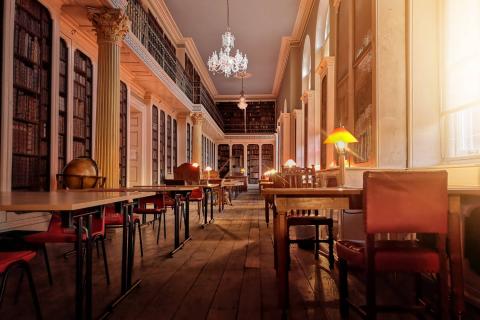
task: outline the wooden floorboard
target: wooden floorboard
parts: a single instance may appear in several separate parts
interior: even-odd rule
[[[172,212],[167,215],[167,240],[161,237],[159,245],[156,244],[156,233],[158,226],[145,225],[143,229],[144,257],[140,257],[137,237],[134,278],[142,278],[142,284],[114,310],[111,319],[207,319],[212,320],[247,319],[282,319],[282,311],[279,306],[276,273],[273,262],[272,224],[269,228],[265,223],[263,202],[257,192],[250,192],[241,195],[231,206],[227,206],[223,214],[215,213],[216,221],[205,228],[200,227],[195,207],[192,211],[191,228],[192,240],[172,258],[166,257],[173,244]],[[326,257],[315,260],[312,252],[292,245],[291,251],[290,292],[291,307],[288,312],[288,319],[339,319],[338,304],[337,269],[331,274]],[[40,298],[44,319],[73,319],[74,275],[74,258],[65,259],[60,255],[71,246],[59,245],[48,245],[55,285],[48,285],[43,259],[38,257],[31,263]],[[119,291],[121,232],[109,232],[107,241],[108,259],[111,272],[112,285],[106,286],[102,260],[94,256],[94,316],[99,316]],[[9,282],[5,300],[0,310],[0,320],[31,319],[33,312],[26,282],[22,283],[20,299],[16,305],[13,298],[18,276],[14,275]],[[408,295],[399,294],[398,288],[407,288],[412,284],[402,279],[391,277],[379,280],[380,301],[392,301],[398,298],[408,300]],[[356,277],[349,277],[351,297],[360,303],[363,299],[364,287]],[[415,319],[410,316],[382,316],[378,319]],[[353,313],[351,319],[359,319]]]

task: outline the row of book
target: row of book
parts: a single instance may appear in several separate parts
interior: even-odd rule
[[[23,62],[16,59],[14,66],[14,83],[18,86],[39,94],[40,92],[40,69],[35,65],[33,68],[26,65]]]
[[[38,104],[39,102],[37,98],[27,95],[23,94],[23,92],[18,90],[14,89],[14,106],[15,118],[21,119],[33,122],[39,121],[39,111],[38,113],[39,108]]]
[[[82,72],[87,74],[87,77],[91,77],[92,75],[92,64],[90,60],[88,59],[82,58],[80,55],[80,53],[76,52],[74,60],[74,66],[75,70]]]
[[[64,158],[66,154],[65,145],[65,136],[58,136],[58,154],[59,158]]]
[[[74,141],[73,144],[73,158],[76,158],[84,156],[89,156],[89,148],[87,148],[87,144],[82,142],[76,141]]]
[[[58,132],[60,135],[64,135],[66,132],[65,133],[66,125],[66,120],[64,116],[60,115],[58,118]]]
[[[73,118],[73,136],[75,137],[82,138],[86,138],[87,136],[86,131],[86,125],[85,120],[77,118]]]
[[[66,97],[64,96],[60,96],[59,99],[59,111],[61,112],[65,112],[66,110]]]
[[[13,155],[12,166],[12,188],[26,187],[41,186],[45,184],[46,175],[42,175],[41,173],[48,173],[47,161],[48,160],[44,158],[40,159],[36,158]]]
[[[39,64],[41,61],[41,44],[37,36],[32,35],[24,29],[16,25],[15,27],[14,52],[18,55],[27,59],[34,63]]]
[[[74,98],[73,116],[79,118],[84,119],[86,116],[85,101]]]
[[[92,91],[90,83],[88,83],[86,87],[79,85],[75,84],[74,87],[74,98],[82,100],[86,100],[87,98],[91,97],[92,93]]]

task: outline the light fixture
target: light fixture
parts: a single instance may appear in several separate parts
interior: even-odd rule
[[[290,159],[286,161],[284,165],[285,167],[290,168],[296,167],[296,162],[292,159]]]
[[[337,128],[325,139],[324,144],[335,144],[336,149],[339,155],[339,166],[340,170],[339,174],[338,185],[342,188],[345,184],[345,157],[347,148],[349,143],[355,143],[359,141],[347,130],[343,126],[338,128]]]
[[[240,93],[240,97],[239,101],[237,105],[239,109],[244,110],[248,107],[248,103],[247,105],[246,100],[244,92],[244,79],[245,75],[242,75],[241,78],[242,84],[242,88]]]
[[[192,164],[193,167],[198,168],[199,166],[199,164],[195,162],[195,163]]]
[[[207,173],[207,184],[208,182],[208,181],[210,177],[210,173],[212,170],[213,169],[209,166],[208,165],[205,169],[205,170]]]
[[[222,47],[218,55],[216,50],[212,54],[209,58],[207,64],[210,72],[214,74],[219,73],[223,73],[225,77],[229,78],[232,75],[234,75],[240,72],[244,72],[247,70],[248,62],[247,56],[242,54],[237,48],[236,54],[234,56],[230,56],[230,52],[234,47],[235,36],[230,32],[229,13],[229,1],[227,0],[227,30],[222,36]]]

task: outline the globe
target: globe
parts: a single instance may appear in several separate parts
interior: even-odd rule
[[[66,188],[71,189],[75,189],[94,188],[97,184],[97,183],[101,178],[98,174],[98,168],[96,163],[93,159],[86,157],[79,157],[69,162],[65,167],[62,172],[63,178],[63,183]]]

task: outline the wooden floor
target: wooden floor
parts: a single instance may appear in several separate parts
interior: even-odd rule
[[[228,206],[224,214],[216,214],[216,221],[204,229],[199,226],[196,210],[192,210],[191,227],[193,240],[171,259],[165,256],[171,250],[173,232],[171,211],[167,218],[167,240],[162,239],[157,247],[151,224],[143,227],[144,258],[140,258],[139,249],[135,258],[135,277],[143,280],[142,285],[116,308],[111,319],[281,319],[281,311],[277,302],[277,291],[273,261],[272,230],[265,225],[263,203],[257,193],[241,194],[232,207]],[[291,296],[290,319],[338,319],[338,293],[334,278],[328,270],[327,261],[323,256],[320,261],[314,261],[312,252],[292,247],[292,266],[290,274]],[[42,258],[37,257],[32,265],[43,314],[46,319],[73,319],[74,275],[74,258],[64,259],[61,254],[70,248],[62,245],[48,246],[54,277],[54,285],[49,287]],[[95,318],[100,315],[119,290],[121,232],[110,234],[107,246],[112,285],[106,286],[102,258],[94,258],[94,302]],[[0,310],[0,319],[32,319],[33,315],[28,289],[24,282],[19,300],[15,305],[13,296],[19,278],[13,276],[7,289],[6,298]],[[398,289],[408,287],[410,282],[388,279],[380,284],[381,301],[396,298],[408,300]],[[352,278],[352,296],[363,297],[361,286]],[[405,316],[380,316],[379,319],[412,319]]]

